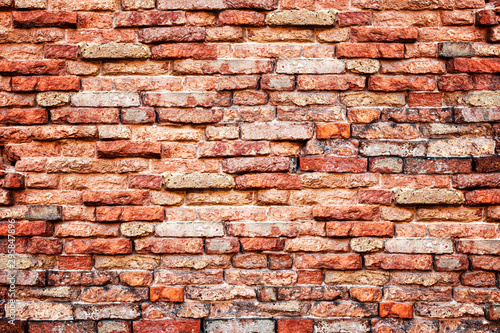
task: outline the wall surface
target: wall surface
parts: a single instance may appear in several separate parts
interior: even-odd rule
[[[417,333],[500,332],[500,146],[500,28],[496,1],[475,0],[120,0],[0,0],[0,332],[17,333],[198,333],[333,333],[338,332]],[[8,288],[13,269],[17,269],[15,286]],[[7,259],[13,250],[16,254],[15,266]],[[16,325],[7,323],[12,314]]]

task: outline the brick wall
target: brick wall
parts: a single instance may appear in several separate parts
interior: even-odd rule
[[[91,333],[221,333],[333,333],[338,332],[415,333],[500,332],[500,158],[497,153],[500,126],[500,33],[498,1],[463,0],[0,0],[0,332]],[[8,325],[9,219],[15,219],[17,324]]]

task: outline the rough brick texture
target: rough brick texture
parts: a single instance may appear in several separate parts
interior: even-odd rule
[[[432,333],[500,333],[500,0],[0,0],[0,332],[47,333],[338,333]],[[9,270],[16,269],[16,314],[9,308]],[[15,263],[8,259],[15,245]],[[12,314],[16,324],[7,323]]]

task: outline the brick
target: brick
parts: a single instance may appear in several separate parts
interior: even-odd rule
[[[247,175],[237,176],[235,179],[236,189],[264,189],[268,188],[285,189],[301,189],[301,184],[299,176],[288,174],[256,174],[254,175]]]
[[[219,174],[208,174],[192,174],[188,175],[178,174],[166,174],[164,177],[165,187],[171,189],[184,189],[188,188],[211,189],[218,188],[225,189],[234,187],[234,182],[233,178],[227,175]]]
[[[292,59],[281,59],[277,61],[276,68],[276,73],[291,74],[334,74],[343,73],[345,70],[345,65],[342,61],[334,59],[333,60],[315,59],[298,60]]]
[[[404,45],[396,43],[394,44],[363,43],[342,43],[337,46],[337,56],[340,58],[381,58],[394,59],[403,58],[404,54]]]
[[[338,20],[339,26],[353,26],[362,25],[371,25],[372,21],[372,16],[370,12],[352,11],[350,12],[340,12],[338,15]]]
[[[225,159],[222,164],[223,171],[229,173],[256,172],[270,172],[289,171],[291,164],[290,159],[285,157],[257,157],[253,158],[237,158]]]
[[[151,333],[157,331],[169,331],[181,333],[199,333],[201,325],[199,320],[177,319],[168,319],[152,321],[153,320],[146,320],[142,320],[133,322],[133,331],[139,333]]]
[[[291,223],[279,222],[249,222],[247,223],[229,223],[227,231],[229,236],[250,237],[296,237],[298,233],[298,229],[296,224]]]
[[[443,42],[438,44],[438,53],[440,57],[450,58],[461,57],[474,57],[474,51],[472,47],[472,42]]]
[[[402,238],[400,239],[392,239],[385,242],[385,251],[392,253],[431,253],[438,254],[453,253],[453,244],[451,240],[432,238]]]
[[[53,90],[66,91],[79,90],[80,86],[80,80],[76,77],[31,77],[27,78],[23,77],[14,77],[12,80],[12,85],[13,91],[44,91]]]
[[[97,221],[107,222],[118,221],[163,221],[163,209],[160,207],[128,207],[96,207],[96,215]]]
[[[96,329],[95,328],[95,324],[91,322],[76,323],[66,322],[33,322],[29,324],[29,333],[40,332],[44,331],[47,332],[56,332],[59,330],[78,333]]]
[[[287,10],[285,11],[276,11],[271,13],[266,17],[266,21],[267,25],[274,26],[280,26],[285,25],[290,26],[330,26],[335,24],[336,16],[335,11],[303,11]]]
[[[494,143],[489,139],[480,138],[476,139],[460,139],[438,140],[429,143],[428,150],[428,156],[439,157],[443,156],[448,157],[461,156],[459,157],[470,156],[492,155],[494,150]]]
[[[413,42],[417,40],[418,34],[418,30],[415,28],[396,28],[362,27],[353,27],[351,30],[351,40],[355,42],[364,42],[368,41],[373,42]]]
[[[241,25],[260,26],[264,26],[266,17],[264,13],[254,11],[236,10],[227,10],[219,13],[218,18],[218,23],[222,25]]]
[[[4,124],[21,125],[42,124],[47,123],[48,119],[47,111],[43,109],[32,109],[28,110],[14,109],[9,109],[5,110],[0,110],[0,123]]]
[[[190,109],[189,114],[185,113],[185,109],[158,109],[158,118],[160,122],[185,123],[193,123],[197,124],[202,123],[215,123],[221,121],[223,116],[221,110]]]
[[[361,77],[354,76],[350,76],[320,75],[300,75],[297,79],[297,89],[300,90],[362,90],[365,85],[365,79]]]
[[[460,204],[464,202],[464,196],[460,191],[440,189],[399,189],[395,191],[395,197],[396,203],[405,205],[428,204],[444,204],[455,205]]]
[[[77,59],[78,49],[78,47],[74,45],[46,45],[45,48],[44,57],[50,59],[70,59],[74,60]]]
[[[368,317],[372,316],[377,313],[377,308],[375,304],[364,304],[355,302],[347,301],[341,301],[339,302],[318,302],[313,305],[311,312],[314,315],[322,318],[335,317]]]
[[[13,22],[15,27],[29,28],[34,27],[48,27],[71,28],[76,28],[77,20],[77,14],[69,12],[61,12],[39,11],[30,11],[28,12],[16,11],[12,13],[13,17]]]
[[[372,255],[365,255],[365,264],[368,269],[402,269],[427,270],[432,270],[432,257],[428,255],[419,255],[385,254],[374,254]]]
[[[389,302],[385,302],[380,304],[380,316],[383,317],[408,318],[413,318],[413,304],[409,304]]]
[[[181,11],[170,11],[166,12],[160,11],[143,12],[137,11],[131,12],[120,12],[115,14],[115,23],[117,27],[131,27],[154,26],[160,26],[181,25],[186,23],[185,13]],[[132,0],[121,1],[124,7],[131,7],[142,6],[142,9],[149,9],[154,8],[154,3],[152,6],[144,0],[141,5],[138,0],[135,4]],[[124,8],[127,10],[140,9],[138,8]],[[152,7],[150,8],[143,8],[145,7]]]
[[[138,93],[116,92],[79,92],[71,96],[71,102],[73,106],[80,107],[122,107],[139,106],[140,104],[139,100],[140,100]]]
[[[229,320],[210,320],[206,321],[205,326],[205,332],[209,333],[213,333],[225,331],[236,331],[245,332],[256,331],[264,333],[270,333],[274,331],[275,324],[273,320],[265,319],[231,319]]]
[[[313,130],[311,126],[307,124],[290,124],[286,123],[266,124],[241,124],[241,138],[245,140],[264,140],[262,139],[271,140],[303,140],[310,139],[313,134]]]
[[[403,164],[402,159],[398,158],[374,158],[370,160],[369,169],[371,172],[388,173],[401,173],[403,170]]]
[[[176,92],[170,92],[166,93],[144,93],[144,104],[148,106],[167,107],[198,107],[196,106],[204,107],[225,106],[229,106],[229,95],[226,93],[200,93],[192,92],[194,93]]]
[[[367,160],[362,158],[350,157],[300,157],[300,164],[301,170],[306,171],[334,172],[353,172],[358,173],[365,172],[367,168]]]
[[[368,82],[368,89],[376,91],[393,91],[412,90],[416,90],[423,91],[427,90],[431,91],[435,89],[436,84],[434,80],[427,77],[420,77],[414,76],[410,77],[406,76],[371,76]]]
[[[471,161],[464,159],[424,159],[410,158],[406,160],[405,167],[405,173],[414,174],[421,174],[425,173],[432,174],[447,174],[466,173],[470,173],[472,170]]]
[[[150,53],[149,49],[145,46],[138,44],[128,44],[124,43],[108,44],[89,44],[85,43],[80,46],[80,54],[83,59],[144,59],[149,57]]]
[[[458,58],[450,61],[447,65],[449,70],[454,72],[469,73],[494,73],[499,71],[500,65],[500,61],[496,59],[488,59],[474,58],[470,59],[464,58]]]
[[[65,242],[64,249],[67,254],[126,254],[132,252],[132,245],[130,240],[122,239],[106,240],[108,239],[92,239],[88,240],[74,240]]]
[[[117,141],[102,141],[97,143],[97,152],[100,157],[136,157],[155,158],[159,158],[161,154],[161,144],[154,142],[139,142]]]
[[[139,42],[144,43],[178,42],[185,42],[204,41],[206,37],[206,33],[205,28],[199,27],[160,27],[158,28],[146,28],[138,30],[138,38]]]
[[[182,44],[163,45],[159,45],[151,47],[151,57],[156,60],[169,59],[189,58],[194,59],[217,59],[217,50],[215,46],[207,44],[196,44],[180,43]]]
[[[313,320],[307,319],[278,319],[276,322],[277,327],[276,332],[279,333],[295,332],[298,333],[313,333]]]
[[[459,240],[457,243],[457,251],[462,253],[477,254],[498,254],[499,250],[498,249],[498,240]]]
[[[26,214],[26,219],[31,220],[41,220],[56,221],[62,219],[62,207],[54,205],[29,205]]]

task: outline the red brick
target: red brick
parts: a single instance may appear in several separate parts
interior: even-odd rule
[[[365,264],[368,269],[377,269],[379,268],[384,269],[403,270],[401,269],[420,270],[432,270],[432,256],[428,255],[418,255],[396,254],[376,254],[374,255],[365,255]]]
[[[476,12],[476,24],[481,25],[494,25],[498,24],[498,18],[494,10],[481,10]]]
[[[118,254],[125,254],[132,253],[132,242],[128,239],[86,239],[84,240],[74,240],[66,241],[64,245],[64,249],[67,254],[111,254],[109,255]]]
[[[120,221],[163,221],[164,215],[163,208],[159,207],[146,207],[148,206],[140,207],[128,207],[96,207],[96,215],[97,221],[107,222]]]
[[[89,205],[147,205],[149,202],[149,191],[131,190],[125,190],[123,191],[82,191],[82,200],[84,204]]]
[[[227,173],[261,172],[278,172],[289,171],[291,166],[291,162],[290,158],[286,157],[248,157],[246,158],[233,158],[225,159],[222,163],[222,170]]]
[[[245,251],[279,251],[284,249],[284,244],[285,244],[284,240],[280,239],[260,238],[241,238],[240,241],[244,252]]]
[[[129,187],[131,188],[150,189],[161,189],[162,183],[162,178],[161,176],[153,175],[130,175],[129,180]]]
[[[313,206],[313,214],[316,219],[339,220],[374,220],[378,218],[379,214],[379,207],[376,206],[361,205],[357,206]]]
[[[394,59],[403,58],[404,54],[404,44],[394,44],[360,43],[341,43],[337,45],[337,58],[383,58]]]
[[[358,76],[336,75],[299,75],[297,79],[297,90],[362,90],[365,86],[365,78]]]
[[[33,76],[29,77],[12,77],[12,85],[13,91],[52,91],[56,90],[61,91],[78,91],[80,88],[80,82],[78,77],[56,77],[52,76],[50,77],[42,76],[40,77]]]
[[[500,204],[500,189],[492,189],[490,190],[477,190],[469,192],[465,194],[465,204],[468,205],[494,204]]]
[[[355,42],[368,42],[366,41],[375,42],[413,42],[417,40],[418,34],[418,29],[410,27],[400,28],[371,27],[353,27],[351,30],[351,40]]]
[[[61,12],[39,11],[14,11],[12,14],[13,18],[13,22],[15,27],[29,28],[34,27],[48,27],[71,28],[76,28],[77,20],[77,13],[71,12]]]
[[[60,254],[62,251],[62,244],[61,240],[57,239],[39,238],[33,238],[29,240],[27,250],[28,253],[39,254]]]
[[[205,28],[199,27],[170,27],[166,28],[146,28],[138,30],[138,38],[139,42],[144,43],[178,42],[183,42],[204,41],[206,36]]]
[[[238,156],[249,156],[268,155],[270,151],[269,147],[269,143],[264,141],[238,141],[230,142],[220,141],[218,142],[203,142],[199,144],[198,150],[201,157],[215,157]]]
[[[217,59],[217,50],[214,45],[204,44],[185,44],[181,44],[161,45],[155,46],[151,48],[151,57],[156,60],[181,58],[204,59]]]
[[[184,288],[172,287],[155,286],[150,288],[150,300],[154,302],[156,301],[169,302],[184,302]]]
[[[150,239],[144,238],[146,239],[139,239],[134,241],[135,249],[137,253],[203,253],[203,240],[200,238],[186,238],[182,239],[166,238],[158,238],[160,239],[148,238]]]
[[[351,12],[340,12],[338,15],[338,21],[340,26],[350,26],[371,25],[372,23],[372,16],[370,12],[353,11]]]
[[[309,171],[332,172],[346,172],[359,173],[366,172],[368,163],[367,159],[363,158],[355,157],[341,157],[322,156],[318,157],[300,157],[300,166],[302,171]]]
[[[451,91],[472,90],[473,88],[473,81],[471,76],[467,75],[446,75],[440,77],[438,82],[438,86],[439,90],[444,91]]]
[[[472,173],[472,167],[471,160],[467,159],[430,159],[410,158],[406,159],[405,163],[404,172],[410,174],[445,174],[468,173]]]
[[[472,59],[464,58],[457,58],[449,61],[447,66],[449,70],[454,72],[471,73],[496,73],[500,71],[500,59],[493,59],[471,58]]]
[[[301,254],[295,256],[295,266],[300,269],[313,269],[324,268],[338,270],[361,269],[361,257],[356,254],[347,254],[343,255],[331,254]]]
[[[24,175],[23,175],[19,173],[7,173],[0,182],[1,187],[9,189],[20,189],[24,188]]]
[[[408,105],[411,107],[440,107],[442,104],[442,93],[434,93],[428,92],[424,93],[416,92],[410,92],[409,94]]]
[[[69,59],[73,60],[77,59],[78,53],[78,46],[74,45],[65,45],[58,44],[54,45],[46,45],[45,48],[44,57],[48,59]]]
[[[292,332],[297,333],[313,333],[313,320],[309,319],[279,319],[276,321],[277,327],[276,333],[288,333]]]
[[[72,256],[64,255],[58,257],[58,270],[92,270],[92,260],[91,256]]]
[[[435,89],[436,84],[434,79],[423,76],[380,76],[371,76],[368,82],[368,89],[376,91],[401,91],[408,90],[431,91]]]
[[[61,109],[51,110],[51,119],[53,123],[60,124],[66,123],[77,124],[83,124],[106,123],[106,124],[119,123],[119,109],[107,108],[109,109]]]
[[[496,284],[496,278],[495,273],[491,272],[466,272],[461,275],[462,283],[467,286],[480,287],[494,287]]]
[[[359,203],[366,204],[375,204],[390,205],[392,200],[392,193],[391,191],[383,190],[360,190],[359,193],[359,197],[358,199]]]
[[[398,303],[390,302],[380,303],[380,316],[383,317],[408,318],[413,318],[413,304]]]
[[[131,27],[154,26],[160,26],[177,25],[185,23],[185,13],[180,11],[124,11],[115,13],[115,23],[117,27]]]
[[[265,26],[265,15],[266,14],[254,11],[234,10],[227,10],[219,13],[218,20],[218,25],[238,25],[261,26]]]
[[[161,158],[161,143],[157,142],[140,142],[118,141],[98,141],[97,144],[97,152],[99,157],[105,157],[109,158],[118,157],[132,157],[155,158]]]
[[[28,110],[14,109],[0,110],[0,123],[3,124],[31,125],[38,124],[44,124],[48,122],[48,117],[46,109],[32,109]]]
[[[45,332],[50,333],[58,332],[73,333],[82,333],[91,332],[95,330],[95,322],[82,322],[78,323],[70,322],[29,322],[29,333]],[[12,332],[10,331],[4,331],[7,332]],[[17,331],[12,331],[13,333]]]
[[[319,139],[343,138],[350,138],[350,125],[342,123],[338,123],[334,124],[316,124],[316,138]]]
[[[301,189],[301,183],[300,179],[297,175],[287,174],[256,174],[252,175],[247,175],[239,176],[235,178],[236,185],[236,189],[264,189],[268,188],[285,189]]]

